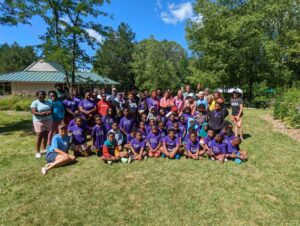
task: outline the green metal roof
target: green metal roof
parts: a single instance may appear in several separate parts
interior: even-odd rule
[[[25,71],[20,71],[22,72],[17,72],[4,74],[0,75],[0,82],[41,82],[48,83],[65,82],[65,74],[62,72],[51,72]],[[109,85],[115,85],[120,84],[117,82],[112,80],[105,77],[99,76],[98,74],[90,72],[77,72],[76,75],[75,79],[75,83],[84,84],[89,83],[93,83]]]

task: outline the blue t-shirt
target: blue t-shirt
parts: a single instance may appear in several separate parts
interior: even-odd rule
[[[70,136],[66,136],[68,135],[62,137],[60,134],[56,134],[52,139],[52,141],[51,145],[47,151],[47,153],[55,152],[55,149],[59,149],[64,152],[67,152],[70,140]]]
[[[53,108],[52,119],[54,122],[58,122],[64,119],[65,113],[65,109],[63,103],[59,100],[51,101],[50,99],[49,101],[51,104]]]
[[[205,109],[207,109],[208,106],[207,101],[206,99],[200,100],[199,98],[196,103],[197,107],[198,106],[201,104],[205,105]]]
[[[36,100],[32,102],[30,108],[35,108],[37,112],[43,112],[50,111],[51,109],[51,103],[48,101],[41,102],[38,100]],[[44,116],[39,116],[33,115],[33,122],[40,121],[52,120],[52,115]]]

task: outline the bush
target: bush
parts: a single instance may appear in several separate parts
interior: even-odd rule
[[[35,99],[33,97],[25,96],[13,95],[9,95],[11,96],[4,96],[0,98],[0,110],[11,110],[22,111],[26,111],[30,110],[30,106],[31,102]]]
[[[294,87],[287,90],[283,90],[281,94],[276,97],[273,110],[273,115],[275,119],[279,119],[287,123],[288,126],[296,128],[300,128],[300,88]]]

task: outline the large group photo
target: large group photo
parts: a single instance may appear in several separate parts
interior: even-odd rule
[[[0,0],[0,225],[160,225],[164,226],[201,225],[300,225],[300,31],[300,2],[296,0],[275,1],[271,0],[114,0],[89,1],[67,0]]]

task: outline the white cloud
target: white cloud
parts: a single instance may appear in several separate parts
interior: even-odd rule
[[[157,12],[162,10],[163,6],[161,1],[163,0],[156,0],[155,5],[155,11]]]
[[[193,7],[192,3],[188,1],[188,2],[181,3],[177,4],[173,3],[168,3],[168,10],[166,11],[162,11],[160,14],[161,19],[166,23],[175,25],[184,21],[188,19],[190,19],[195,22],[200,23],[202,17],[198,15],[198,16],[194,14]],[[160,9],[162,9],[162,6],[160,1],[158,0],[156,1],[160,3]]]
[[[99,33],[92,29],[86,29],[86,31],[90,37],[95,39],[96,41],[100,43],[103,42],[103,38]]]

